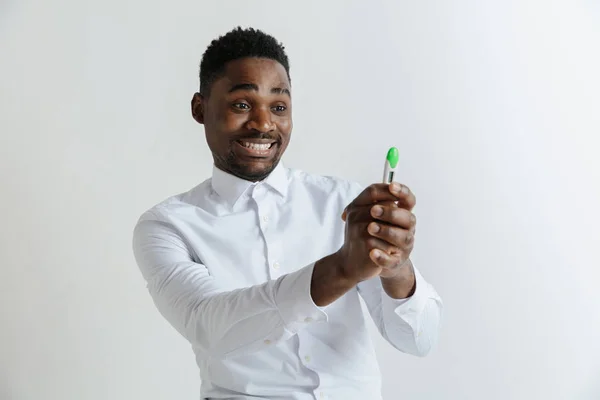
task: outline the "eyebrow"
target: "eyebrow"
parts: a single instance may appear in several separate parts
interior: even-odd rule
[[[251,83],[240,83],[242,84],[237,84],[233,86],[229,89],[228,93],[232,93],[236,91],[254,91],[258,92],[259,90],[258,85]],[[271,88],[271,93],[276,94],[285,94],[291,97],[289,89],[285,88],[277,87]]]

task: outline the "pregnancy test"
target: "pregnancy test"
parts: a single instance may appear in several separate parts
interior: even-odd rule
[[[399,150],[395,147],[391,147],[388,151],[384,165],[383,182],[389,184],[394,180],[394,177],[398,163],[399,159]]]

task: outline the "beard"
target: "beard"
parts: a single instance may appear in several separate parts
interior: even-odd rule
[[[277,147],[275,154],[269,159],[260,159],[258,158],[254,161],[240,158],[232,147],[238,145],[233,141],[229,150],[225,157],[214,154],[215,162],[216,166],[229,173],[242,179],[254,182],[263,180],[269,176],[279,163],[281,156],[281,145],[279,141],[272,145]]]

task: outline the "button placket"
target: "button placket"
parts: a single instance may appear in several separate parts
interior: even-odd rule
[[[260,226],[266,244],[267,252],[267,265],[269,276],[273,279],[279,278],[283,273],[284,265],[282,255],[283,250],[280,238],[272,228],[277,218],[276,211],[276,207],[271,197],[268,196],[262,200],[258,207]]]
[[[281,252],[280,248],[281,244],[277,236],[271,228],[276,218],[275,211],[276,209],[272,203],[272,198],[269,196],[261,196],[261,191],[265,189],[257,185],[254,191],[259,193],[258,199],[257,201],[257,196],[253,196],[256,202],[258,215],[259,227],[265,240],[267,268],[270,279],[278,279],[282,274],[281,270],[282,264],[280,256]]]
[[[256,203],[258,212],[259,224],[263,233],[266,237],[267,228],[272,218],[272,212],[273,208],[270,203],[268,196],[262,196],[264,195],[263,191],[265,190],[261,187],[256,187],[254,191],[253,197]]]

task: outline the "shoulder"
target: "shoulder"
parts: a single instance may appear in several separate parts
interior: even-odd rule
[[[288,168],[289,179],[292,185],[299,185],[311,193],[319,194],[338,197],[342,200],[348,202],[353,200],[360,193],[364,190],[366,186],[358,182],[353,180],[331,175],[325,175],[312,173],[302,170]]]
[[[211,179],[206,179],[206,180],[194,187],[186,191],[168,197],[156,203],[144,211],[143,211],[138,220],[137,223],[150,220],[164,222],[168,215],[179,211],[188,209],[191,207],[197,207],[199,202],[201,202],[211,196]]]

